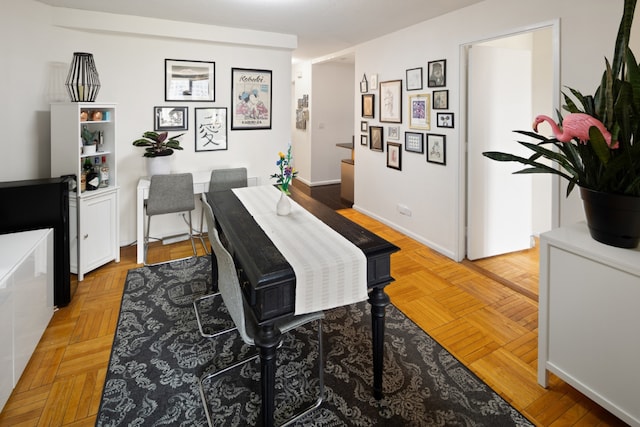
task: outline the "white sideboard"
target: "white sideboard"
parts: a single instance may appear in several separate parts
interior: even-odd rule
[[[53,314],[53,229],[41,229],[36,230],[0,235],[0,410],[3,408],[32,355]]]
[[[539,319],[538,383],[546,388],[548,381],[548,371],[553,373],[632,426],[640,426],[640,260],[640,249],[624,249],[607,246],[592,239],[585,223],[559,228],[540,235]]]

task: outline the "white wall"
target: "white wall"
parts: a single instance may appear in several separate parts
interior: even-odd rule
[[[277,152],[285,150],[291,139],[291,50],[296,44],[295,37],[131,17],[52,8],[30,0],[3,0],[2,17],[3,70],[8,66],[8,78],[3,74],[0,84],[10,120],[3,122],[3,154],[0,158],[0,181],[49,177],[49,103],[52,99],[46,86],[55,64],[62,62],[67,70],[74,51],[93,52],[102,85],[97,101],[118,103],[118,180],[120,187],[120,242],[124,245],[135,241],[135,189],[139,177],[145,175],[145,166],[141,149],[130,144],[145,131],[153,129],[153,106],[180,105],[189,107],[189,131],[181,139],[184,150],[173,155],[173,170],[177,172],[207,170],[217,167],[247,166],[250,177],[259,177],[260,183],[268,183],[270,174],[276,171]],[[272,126],[271,130],[229,131],[227,151],[196,152],[194,148],[194,107],[228,107],[232,106],[230,74],[233,67],[273,70]],[[164,63],[165,59],[215,61],[215,102],[164,102]],[[176,218],[158,225],[163,229],[160,235],[170,235],[184,228]]]
[[[354,117],[353,110],[355,84],[354,73],[354,67],[353,63],[329,62],[324,62],[312,65],[313,72],[312,95],[313,114],[310,127],[312,154],[311,185],[322,185],[340,182],[341,172],[341,159],[350,157],[350,152],[343,148],[336,147],[336,143],[348,143],[352,142]]]
[[[425,71],[429,60],[447,59],[447,87],[449,94],[449,110],[455,113],[457,119],[461,117],[460,88],[464,75],[460,70],[460,45],[518,32],[559,18],[561,22],[561,86],[567,85],[589,93],[596,87],[604,67],[603,58],[612,56],[617,29],[621,14],[623,1],[576,0],[527,2],[508,0],[487,0],[478,4],[360,45],[355,48],[356,60],[355,76],[377,73],[380,81],[404,78],[406,69],[422,66]],[[403,153],[402,173],[386,168],[386,153],[375,152],[356,143],[355,208],[375,217],[450,257],[457,260],[462,259],[464,252],[461,235],[464,231],[462,210],[464,195],[459,193],[464,175],[464,135],[460,134],[460,122],[455,129],[432,128],[431,132],[447,135],[447,163],[445,167],[426,163],[425,156],[412,153]],[[562,200],[560,212],[561,223],[571,223],[582,219],[582,209],[576,192],[569,200]],[[354,105],[354,132],[359,135],[359,101]],[[402,216],[397,210],[397,204],[405,204],[412,212],[412,216]],[[402,135],[407,129],[408,117],[405,106],[403,116]],[[376,119],[369,120],[369,125],[378,123],[378,94],[376,90]],[[432,93],[425,83],[423,93]],[[595,23],[597,31],[585,22]],[[354,91],[355,99],[360,100],[360,94]],[[406,106],[407,94],[405,90],[403,100]],[[436,120],[432,110],[431,123]]]
[[[296,178],[308,185],[311,184],[312,156],[311,133],[311,125],[313,117],[313,109],[311,92],[312,86],[312,66],[310,62],[301,62],[294,65],[292,73],[293,77],[292,82],[293,87],[292,106],[292,111],[295,112],[298,100],[305,95],[310,95],[308,112],[310,116],[306,129],[296,129],[295,124],[295,114],[292,115],[291,125],[293,152],[294,159],[293,160],[294,166],[299,172]]]

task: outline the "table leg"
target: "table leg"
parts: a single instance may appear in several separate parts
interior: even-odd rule
[[[372,339],[373,361],[373,391],[375,399],[380,400],[383,395],[383,371],[384,349],[385,320],[386,308],[390,301],[384,290],[384,286],[372,288],[369,298],[369,302],[371,306],[372,322]]]
[[[255,341],[256,345],[260,349],[261,372],[261,386],[262,400],[261,413],[262,425],[265,427],[274,427],[275,393],[276,355],[278,346],[281,340],[281,335],[278,329],[272,324],[262,326]]]

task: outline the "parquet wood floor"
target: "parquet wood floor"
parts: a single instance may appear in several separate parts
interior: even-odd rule
[[[339,212],[400,247],[401,251],[392,256],[392,273],[396,281],[387,287],[392,302],[508,401],[538,426],[624,426],[622,422],[553,375],[548,389],[541,388],[536,381],[537,349],[537,301],[495,280],[491,275],[461,263],[456,263],[382,224],[351,209],[344,209]],[[117,320],[122,292],[127,270],[139,266],[135,264],[135,246],[121,248],[121,263],[111,263],[84,276],[69,306],[57,310],[10,399],[0,415],[0,426],[94,426]],[[189,242],[181,242],[169,248],[158,245],[153,250],[163,251],[162,256],[177,258],[190,255],[191,249]],[[537,277],[537,266],[531,271],[531,262],[520,263],[528,272],[509,280],[520,282]]]

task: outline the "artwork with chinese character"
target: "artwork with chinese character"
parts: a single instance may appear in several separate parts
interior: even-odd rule
[[[195,151],[206,151],[225,150],[228,148],[227,139],[227,107],[221,108],[195,108]]]
[[[231,129],[236,130],[267,129],[271,129],[271,119],[272,113],[271,109],[272,91],[272,72],[269,70],[260,70],[232,68],[232,104]]]

